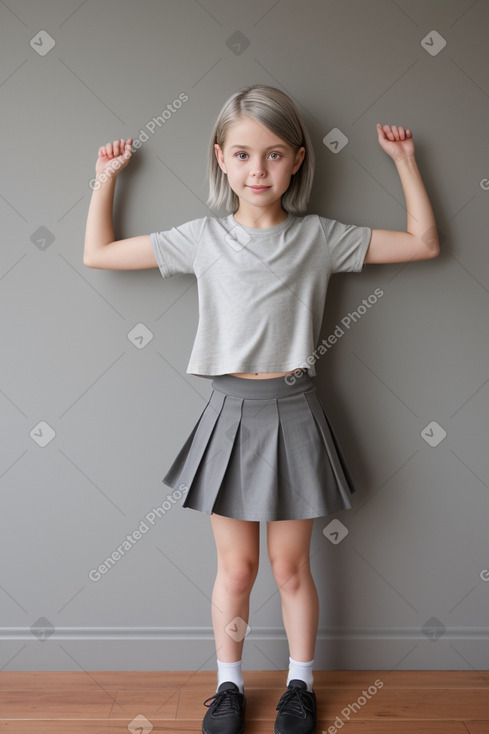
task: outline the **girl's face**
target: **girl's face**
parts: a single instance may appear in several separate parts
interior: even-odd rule
[[[239,198],[241,207],[243,202],[255,207],[269,207],[278,202],[289,186],[291,177],[299,168],[306,153],[303,146],[296,153],[292,147],[261,123],[248,116],[242,116],[228,129],[223,147],[214,144],[217,161],[222,171],[227,174],[229,185]]]

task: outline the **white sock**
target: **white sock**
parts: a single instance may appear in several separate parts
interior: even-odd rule
[[[312,692],[313,686],[313,675],[312,668],[314,661],[314,659],[309,662],[300,662],[293,659],[289,656],[289,670],[287,680],[287,687],[291,680],[298,679],[303,681],[306,683],[308,691]]]
[[[217,659],[218,673],[218,682],[216,692],[221,684],[224,682],[233,682],[238,686],[240,693],[244,693],[244,686],[241,666],[243,665],[241,660],[234,662],[222,662]]]

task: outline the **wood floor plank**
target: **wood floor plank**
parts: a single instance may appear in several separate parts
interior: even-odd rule
[[[395,728],[393,728],[392,722],[379,722],[360,721],[356,722],[345,723],[343,728],[336,730],[341,734],[467,734],[467,731],[462,722],[428,722],[424,721],[410,722],[395,722]],[[328,734],[328,727],[334,725],[334,721],[318,721],[317,734],[323,733]],[[271,734],[269,728],[267,734]],[[244,734],[248,734],[247,729]],[[265,734],[265,728],[262,733]]]
[[[489,721],[488,720],[484,721],[466,721],[465,724],[467,730],[469,734],[488,734],[489,730]]]
[[[7,721],[0,718],[0,732],[9,734],[128,734],[127,722],[86,720],[85,721],[63,720],[56,721],[50,720],[28,721],[28,728],[25,721]],[[462,722],[396,722],[394,733],[391,722],[359,722],[345,724],[343,728],[337,731],[343,734],[467,734],[467,729]],[[166,734],[201,734],[201,722],[165,721],[154,720],[152,722],[155,734],[162,732]],[[271,734],[270,722],[247,722],[244,734]],[[333,725],[334,721],[318,721],[317,734],[327,733],[328,726]],[[485,728],[469,729],[470,734],[488,734],[487,722],[470,722],[483,724]]]
[[[216,671],[60,671],[0,671],[0,691],[19,690],[90,690],[99,687],[103,689],[171,689],[180,688],[200,689],[207,686],[216,688]],[[378,678],[382,680],[385,688],[489,688],[489,671],[388,671],[376,670],[370,671],[357,670],[353,671],[314,671],[314,688],[350,688],[357,685],[361,687],[370,685]],[[278,686],[280,680],[286,681],[287,671],[265,670],[267,671],[243,671],[244,684],[248,687]]]
[[[5,734],[130,734],[126,724],[131,722],[86,720],[84,721],[58,721],[46,720],[34,722],[29,720],[27,727],[25,721],[6,721],[0,719],[0,733]],[[163,732],[167,734],[201,734],[201,724],[160,721],[155,721],[152,732],[156,734]],[[246,734],[253,734],[253,730],[246,730]],[[459,734],[457,731],[452,734]],[[267,734],[271,734],[268,729]]]
[[[314,671],[314,687],[350,688],[357,685],[362,687],[370,685],[377,679],[383,680],[384,688],[419,688],[423,689],[450,688],[489,688],[489,671],[420,671],[416,670],[396,671],[384,671],[380,670],[368,671],[322,671]],[[268,674],[276,675],[276,671],[264,671]]]
[[[0,691],[15,690],[70,690],[74,688],[80,691],[93,689],[99,687],[103,689],[125,689],[168,688],[172,689],[186,687],[215,686],[216,676],[215,671],[115,671],[60,671],[11,671],[0,671]]]
[[[130,721],[135,717],[140,714],[144,715],[151,723],[154,719],[161,720],[175,720],[177,715],[179,704],[180,690],[161,689],[157,690],[123,690],[118,691],[115,703],[110,714],[109,719],[113,720],[126,720]]]
[[[83,693],[73,689],[69,691],[44,690],[40,691],[0,691],[0,711],[3,719],[34,719],[44,718],[87,719],[108,719],[116,698],[117,690],[105,691],[98,689]]]
[[[377,718],[397,720],[416,720],[463,721],[469,718],[489,720],[489,697],[486,690],[468,689],[439,689],[427,690],[411,689],[397,690],[393,689],[379,692],[367,705],[363,707],[361,715],[363,719]]]
[[[362,705],[362,688],[332,689],[318,696],[318,717],[333,720],[344,712],[343,720],[384,720],[398,721],[403,720],[452,721],[472,719],[489,720],[489,697],[486,690],[438,689],[426,691],[418,689],[381,689]],[[247,720],[273,720],[276,714],[275,707],[283,692],[283,688],[270,688],[263,689],[247,689]],[[181,690],[177,720],[191,720],[201,717],[205,709],[201,704],[209,694],[207,690]]]
[[[206,710],[202,702],[216,692],[216,672],[176,671],[14,672],[0,671],[0,734],[129,734],[128,725],[138,714],[147,717],[156,733],[201,734],[201,723]],[[314,671],[314,684],[318,699],[318,719],[317,734],[329,734],[328,727],[334,727],[339,734],[489,734],[489,671]],[[248,701],[245,734],[270,734],[276,714],[275,705],[285,689],[286,671],[244,671],[244,678]],[[375,694],[372,689],[376,680],[384,682]],[[361,698],[370,686],[370,697]],[[338,718],[343,725],[338,727]]]

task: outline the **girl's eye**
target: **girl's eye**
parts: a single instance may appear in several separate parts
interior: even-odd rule
[[[245,160],[248,154],[242,151],[235,154],[238,160]],[[272,160],[277,160],[282,157],[281,156],[278,152],[272,152],[268,155],[270,156]]]

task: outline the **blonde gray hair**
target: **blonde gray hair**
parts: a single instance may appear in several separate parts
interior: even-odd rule
[[[242,89],[232,95],[225,103],[218,117],[211,135],[208,160],[209,195],[207,201],[208,208],[222,208],[235,212],[239,205],[238,197],[229,185],[226,174],[220,168],[216,158],[214,146],[216,143],[223,147],[228,128],[243,115],[251,117],[264,125],[288,144],[296,151],[303,146],[305,150],[304,160],[296,173],[292,175],[290,185],[282,197],[282,205],[285,210],[293,214],[298,214],[305,211],[310,195],[314,173],[314,153],[310,137],[295,105],[288,95],[276,88],[263,85],[254,85]]]

